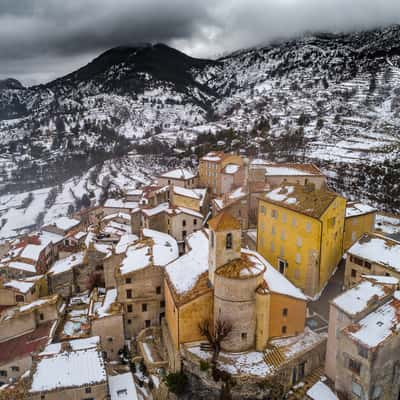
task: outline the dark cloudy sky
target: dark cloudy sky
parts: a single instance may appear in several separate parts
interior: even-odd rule
[[[213,57],[221,53],[267,42],[272,39],[292,37],[307,31],[347,31],[400,23],[400,0],[0,0],[0,78],[15,77],[25,84],[41,83],[67,73],[89,61],[101,52],[113,46],[141,42],[163,42],[176,47],[194,56]]]

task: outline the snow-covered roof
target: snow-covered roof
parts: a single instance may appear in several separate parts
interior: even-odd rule
[[[185,254],[180,257],[166,267],[166,271],[169,281],[173,286],[175,291],[178,295],[182,295],[191,290],[196,284],[199,278],[204,272],[208,271],[208,260],[209,246],[207,233],[203,229],[190,234],[187,239],[190,250]]]
[[[111,400],[137,400],[138,396],[135,384],[131,372],[121,374],[112,376],[113,375],[108,375],[109,388],[110,392]]]
[[[261,199],[275,203],[282,207],[308,215],[315,218],[320,218],[325,211],[334,200],[339,196],[335,193],[329,190],[324,189],[310,190],[306,186],[295,184],[285,184],[274,189],[266,193]]]
[[[201,158],[201,160],[214,162],[218,162],[222,160],[224,156],[224,153],[220,152],[210,152]]]
[[[371,301],[377,301],[388,295],[388,288],[378,283],[374,283],[369,280],[365,280],[336,297],[331,303],[351,317],[366,310],[371,303]]]
[[[42,245],[47,245],[51,243],[54,244],[56,244],[60,242],[64,239],[64,236],[62,235],[51,232],[45,231],[43,230],[38,234]]]
[[[103,207],[106,208],[114,208],[127,209],[134,210],[138,208],[139,208],[139,206],[137,202],[131,202],[125,201],[122,199],[115,199],[111,198],[106,200]]]
[[[362,278],[367,279],[380,284],[389,285],[398,285],[399,283],[399,279],[391,276],[371,275],[362,275]]]
[[[360,202],[347,202],[346,207],[346,218],[368,214],[377,211],[377,209],[367,205]]]
[[[4,282],[4,287],[14,289],[21,293],[27,293],[35,284],[35,282],[29,282],[21,280],[11,280],[5,283]]]
[[[240,166],[236,164],[232,164],[230,163],[226,165],[223,171],[226,174],[234,174],[238,172],[240,168]]]
[[[261,160],[253,160],[250,165],[256,168],[265,168],[265,174],[268,178],[268,176],[321,176],[322,174],[320,170],[313,164],[286,163],[276,163],[272,164]]]
[[[338,400],[338,398],[331,388],[325,384],[322,380],[320,380],[312,386],[306,393],[309,398],[313,400]]]
[[[400,215],[393,215],[380,212],[376,214],[375,225],[375,229],[380,232],[386,235],[395,235],[400,236]]]
[[[240,187],[229,193],[226,193],[223,197],[217,198],[213,200],[215,204],[218,208],[220,210],[232,204],[246,196],[248,195],[247,191],[244,187]]]
[[[194,217],[201,218],[202,220],[203,216],[201,213],[200,213],[188,208],[184,207],[177,207],[174,211],[177,213],[182,213],[190,215]]]
[[[20,255],[21,258],[32,260],[36,262],[38,261],[41,253],[44,249],[47,246],[41,245],[29,244],[25,246]]]
[[[363,318],[355,324],[351,325],[345,329],[345,331],[349,337],[369,348],[374,348],[393,335],[397,335],[400,330],[400,317],[399,319],[400,311],[400,298],[396,292],[395,298],[381,306]]]
[[[105,365],[100,351],[95,348],[89,348],[78,350],[61,352],[53,355],[41,357],[38,361],[32,377],[32,382],[30,390],[31,393],[58,390],[62,388],[68,388],[105,383],[107,379]]]
[[[100,344],[100,336],[91,336],[91,337],[79,339],[72,340],[68,342],[69,346],[73,351],[93,348],[97,348]],[[61,341],[56,343],[52,343],[46,346],[40,354],[39,352],[39,356],[44,356],[49,355],[58,354],[62,352],[62,345]]]
[[[191,198],[199,200],[201,200],[201,195],[195,190],[197,189],[190,189],[184,188],[177,186],[173,186],[173,190],[174,194]]]
[[[16,311],[23,312],[39,307],[46,304],[54,303],[54,302],[58,297],[58,295],[54,295],[47,297],[38,299],[29,303],[19,306],[16,310]]]
[[[104,298],[103,303],[98,309],[97,307],[96,313],[97,317],[102,318],[107,316],[110,315],[111,305],[116,302],[117,296],[117,289],[113,288],[114,289],[108,289]]]
[[[169,203],[167,202],[163,202],[165,203],[161,203],[156,206],[152,208],[144,209],[142,209],[143,214],[144,214],[149,217],[160,214],[160,213],[165,212],[171,212]]]
[[[170,179],[187,180],[192,179],[196,176],[191,170],[184,168],[179,168],[167,172],[161,175],[160,177]]]
[[[55,226],[59,229],[64,230],[62,231],[67,231],[80,224],[80,220],[72,218],[66,217],[60,217],[52,222],[52,225]]]
[[[352,255],[369,261],[375,263],[400,271],[400,243],[384,236],[370,233],[365,233],[347,252]]]
[[[17,261],[12,261],[8,263],[8,266],[11,268],[34,273],[36,272],[36,267],[33,265],[28,263]]]
[[[139,239],[137,235],[128,233],[129,234],[124,234],[121,236],[119,241],[115,247],[115,253],[117,254],[121,254],[125,252],[128,246],[132,245],[133,244]]]
[[[268,287],[268,290],[272,292],[296,298],[302,300],[306,301],[307,298],[300,289],[295,286],[282,274],[278,271],[272,266],[257,252],[246,249],[242,249],[242,253],[248,255],[253,263],[265,266],[264,279]]]
[[[130,273],[144,268],[152,264],[156,266],[164,267],[179,256],[178,246],[176,240],[171,236],[167,234],[153,230],[147,229],[143,229],[143,236],[148,239],[151,239],[151,243],[147,240],[141,241],[127,248],[125,257],[122,262],[120,268],[121,273],[124,274]]]
[[[84,252],[80,252],[78,253],[74,253],[67,257],[59,260],[55,262],[49,271],[49,274],[54,274],[54,275],[62,273],[72,269],[74,267],[79,265],[83,263],[84,257]]]
[[[112,220],[116,218],[123,219],[129,221],[131,220],[131,218],[130,214],[125,213],[121,212],[117,212],[117,213],[110,214],[104,217],[103,220],[103,221],[107,221]]]

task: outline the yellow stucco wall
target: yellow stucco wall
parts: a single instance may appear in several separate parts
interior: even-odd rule
[[[275,293],[271,293],[270,298],[270,322],[269,337],[286,336],[292,336],[304,331],[306,315],[306,301]],[[286,326],[286,333],[283,334],[282,327]],[[285,307],[287,310],[287,315],[285,315],[284,311]]]
[[[172,197],[172,205],[179,207],[183,207],[198,211],[200,211],[200,201],[196,199],[191,198],[184,196],[179,195],[173,192]]]
[[[325,285],[331,273],[338,263],[342,255],[342,246],[345,206],[346,200],[338,196],[331,204],[319,220],[303,214],[260,199],[258,213],[257,251],[274,267],[279,270],[279,260],[287,261],[287,267],[285,271],[285,276],[308,295],[313,296]],[[329,223],[335,217],[335,224],[331,227]],[[276,215],[272,217],[272,210],[277,211]]]
[[[364,233],[373,232],[375,223],[375,213],[370,213],[359,216],[350,217],[345,219],[345,229],[343,243],[344,251],[348,250]]]
[[[199,331],[199,324],[204,320],[212,321],[213,303],[212,290],[179,307],[175,305],[168,284],[165,284],[165,300],[166,304],[165,313],[169,331],[175,349],[179,349],[179,344],[203,339]]]

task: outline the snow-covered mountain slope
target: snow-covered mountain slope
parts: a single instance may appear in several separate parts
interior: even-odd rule
[[[168,153],[177,148],[189,156],[193,153],[200,154],[219,142],[223,149],[245,149],[251,154],[259,154],[274,160],[306,160],[315,162],[327,172],[335,188],[350,197],[359,197],[392,211],[400,211],[400,167],[399,156],[400,134],[400,26],[393,26],[388,28],[351,34],[335,35],[320,34],[280,43],[239,51],[215,61],[194,59],[165,45],[145,45],[115,48],[104,53],[83,68],[47,84],[26,88],[14,80],[0,81],[0,189],[3,193],[55,185],[87,170],[97,163],[123,155],[133,148],[147,152]]]

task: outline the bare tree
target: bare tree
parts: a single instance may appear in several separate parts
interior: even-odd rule
[[[199,325],[200,334],[206,337],[213,350],[212,363],[215,366],[219,354],[221,350],[221,342],[229,335],[232,330],[232,325],[229,321],[217,319],[214,325],[214,329],[211,329],[210,322],[209,320],[202,321]]]

